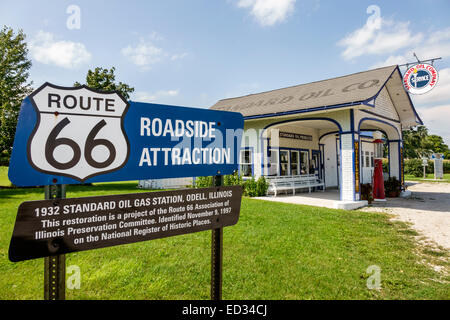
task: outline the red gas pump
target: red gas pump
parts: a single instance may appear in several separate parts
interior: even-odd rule
[[[383,169],[382,165],[383,149],[383,141],[380,139],[376,139],[374,142],[375,149],[374,156],[374,169],[372,185],[373,185],[373,195],[374,201],[386,201],[385,197],[384,184]]]

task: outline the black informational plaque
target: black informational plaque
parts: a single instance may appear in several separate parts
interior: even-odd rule
[[[238,222],[241,204],[242,190],[241,186],[230,186],[199,189],[188,189],[171,191],[88,197],[24,202],[20,205],[9,249],[9,259],[13,262],[119,245],[214,229],[233,225]]]

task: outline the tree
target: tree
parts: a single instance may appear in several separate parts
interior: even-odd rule
[[[443,138],[437,135],[429,135],[428,130],[425,126],[419,126],[416,130],[412,129],[403,131],[403,136],[404,152],[405,158],[419,158],[423,156],[428,156],[433,153],[443,153],[447,159],[450,155],[450,151],[448,146],[444,143]]]
[[[0,32],[0,158],[4,158],[9,159],[13,144],[16,126],[22,100],[32,92],[32,82],[28,82],[29,70],[31,66],[31,62],[27,57],[28,52],[27,45],[25,41],[26,36],[21,29],[15,34],[12,28],[4,26]]]
[[[86,78],[86,85],[91,88],[104,91],[119,91],[126,100],[128,100],[130,96],[130,93],[134,92],[134,88],[128,85],[121,82],[115,83],[115,66],[108,70],[107,68],[96,67],[93,71],[89,69]],[[81,85],[78,81],[73,86],[79,86]]]
[[[424,126],[420,126],[415,129],[412,129],[403,131],[403,138],[404,154],[405,158],[419,158],[426,154],[431,153],[427,146],[424,142],[428,134],[428,129]]]
[[[444,154],[445,158],[447,159],[450,154],[450,150],[448,146],[444,142],[442,137],[437,135],[430,135],[426,137],[426,143],[428,147],[436,153],[440,153]]]

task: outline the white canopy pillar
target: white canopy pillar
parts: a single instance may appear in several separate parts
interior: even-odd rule
[[[340,119],[341,128],[340,137],[340,169],[339,173],[340,179],[340,201],[335,202],[335,207],[341,209],[355,209],[363,206],[367,204],[367,201],[360,201],[360,193],[359,156],[360,152],[359,143],[359,136],[357,131],[355,128],[354,110],[350,109],[347,113],[347,116]],[[356,147],[358,150],[354,151]]]
[[[400,149],[401,145],[399,140],[390,140],[389,143],[389,176],[397,178],[400,181],[402,176],[401,171],[402,166],[401,164]]]
[[[355,190],[355,143],[354,133],[346,133],[340,135],[341,145],[341,159],[340,174],[341,178],[340,189],[340,201],[354,201],[360,198],[356,199]]]

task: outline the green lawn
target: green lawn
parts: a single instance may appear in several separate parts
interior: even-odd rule
[[[0,166],[0,187],[5,186],[7,187],[11,185],[11,182],[9,181],[7,173],[8,173],[8,167],[4,166]]]
[[[269,202],[244,198],[239,224],[224,229],[224,248],[223,299],[449,299],[449,278],[434,271],[428,264],[442,265],[448,271],[447,252],[417,246],[412,237],[417,234],[402,223],[391,222],[385,214],[338,210]],[[81,290],[67,290],[67,299],[209,299],[210,282],[210,231],[84,252],[67,254],[67,265],[78,265],[81,269]],[[22,262],[13,264],[6,257],[18,205],[23,201],[43,198],[43,189],[0,189],[0,299],[41,299],[43,295],[43,259]],[[69,186],[67,197],[73,197],[137,192],[136,182],[89,186]],[[381,267],[381,290],[369,290],[366,286],[367,277],[366,270],[371,264]]]
[[[443,179],[438,179],[440,180],[434,181],[424,180],[423,177],[416,177],[413,175],[405,175],[405,180],[414,181],[433,182],[445,182],[449,183],[450,181],[450,173],[445,173]],[[427,174],[426,179],[434,179],[434,174]]]

